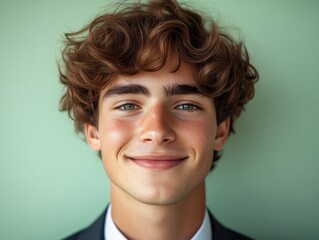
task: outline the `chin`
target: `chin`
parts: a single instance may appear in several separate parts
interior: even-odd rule
[[[139,193],[137,192],[132,193],[131,196],[136,200],[145,204],[154,205],[163,205],[161,206],[169,205],[173,205],[180,202],[187,197],[187,194],[175,190],[169,191],[167,189],[163,190],[163,189],[160,190],[152,189],[152,191],[145,191],[145,188],[144,191]]]

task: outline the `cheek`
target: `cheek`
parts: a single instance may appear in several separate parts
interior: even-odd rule
[[[115,119],[110,119],[103,122],[101,122],[100,128],[100,132],[99,130],[100,135],[102,150],[103,152],[103,148],[112,149],[115,147],[114,151],[116,149],[116,145],[122,145],[129,137],[132,130],[132,126],[126,121]]]
[[[101,152],[104,168],[107,174],[110,178],[118,172],[120,162],[118,160],[121,153],[123,149],[130,140],[130,136],[132,131],[132,126],[127,122],[116,119],[103,119],[105,120],[100,122],[99,130],[101,145]]]
[[[181,131],[181,134],[184,134],[184,138],[190,141],[194,147],[194,148],[207,149],[212,150],[214,146],[215,140],[216,131],[216,127],[214,123],[207,121],[203,120],[205,121],[199,121],[195,123],[187,124],[183,127],[183,131]]]
[[[194,123],[184,127],[185,130],[181,133],[184,134],[184,138],[187,142],[187,145],[191,147],[194,153],[196,164],[200,163],[198,166],[198,170],[201,174],[206,175],[209,171],[212,163],[215,141],[216,127],[214,123],[207,121],[200,121],[195,124]]]

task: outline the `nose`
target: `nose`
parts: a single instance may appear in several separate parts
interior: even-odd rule
[[[140,140],[146,143],[157,145],[166,144],[174,141],[176,137],[173,127],[173,123],[170,119],[170,115],[165,110],[162,106],[155,106],[149,111],[145,112],[143,117],[140,123]]]

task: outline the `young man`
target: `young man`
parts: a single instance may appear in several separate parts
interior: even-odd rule
[[[79,32],[66,34],[67,43],[63,54],[64,66],[60,68],[60,80],[66,87],[66,91],[61,100],[61,110],[68,111],[75,123],[76,130],[85,134],[88,145],[100,153],[105,170],[111,181],[111,201],[104,213],[89,227],[66,239],[109,240],[132,239],[162,240],[191,239],[249,239],[228,229],[217,222],[206,208],[205,195],[205,178],[218,158],[230,131],[233,132],[233,123],[254,93],[254,84],[258,77],[257,71],[249,62],[248,54],[244,46],[222,32],[214,22],[204,22],[201,16],[173,0],[155,0],[145,3],[122,4],[113,12],[107,13],[97,18]]]

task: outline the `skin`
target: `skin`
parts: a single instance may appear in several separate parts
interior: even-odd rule
[[[111,192],[112,216],[115,223],[122,233],[130,239],[190,239],[197,231],[203,220],[205,209],[205,179],[211,167],[213,155],[213,150],[221,150],[227,138],[229,130],[229,119],[217,125],[214,104],[212,99],[193,91],[195,86],[194,74],[196,70],[190,65],[182,62],[178,71],[173,73],[170,66],[175,66],[171,60],[160,70],[156,72],[142,72],[132,76],[120,76],[110,85],[101,91],[99,102],[99,114],[97,127],[86,124],[85,129],[86,139],[91,148],[101,152],[104,168],[111,181]],[[192,86],[184,89],[179,86]]]

